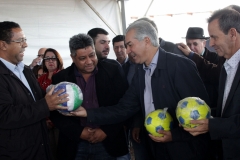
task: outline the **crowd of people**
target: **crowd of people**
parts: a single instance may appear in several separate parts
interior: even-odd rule
[[[23,63],[24,50],[28,47],[25,34],[18,23],[10,21],[0,22],[0,160],[130,160],[131,158],[129,146],[133,149],[135,160],[240,160],[240,96],[240,65],[240,6],[232,5],[216,11],[208,18],[208,31],[210,37],[206,37],[202,28],[196,26],[188,28],[186,32],[185,43],[174,43],[165,41],[162,37],[158,37],[158,28],[153,21],[145,17],[137,20],[128,26],[125,35],[116,35],[112,40],[113,49],[116,55],[116,60],[108,59],[110,40],[109,34],[104,28],[93,28],[87,32],[74,35],[69,39],[70,58],[72,59],[72,64],[66,68],[63,67],[63,60],[60,53],[54,48],[40,48],[36,57],[29,66]],[[205,101],[211,108],[211,119],[191,120],[191,124],[198,124],[196,128],[183,128],[176,119],[175,112],[178,102],[187,97],[198,97]],[[170,131],[158,130],[162,137],[156,137],[148,133],[144,126],[144,119],[151,111],[166,108],[173,118],[173,126]],[[60,105],[70,99],[63,89],[53,92],[54,87],[47,89],[49,85],[54,85],[65,81],[77,84],[83,93],[83,102],[78,110],[65,114],[58,111],[66,108]]]

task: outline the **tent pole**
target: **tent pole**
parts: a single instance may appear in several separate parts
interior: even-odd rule
[[[121,15],[122,19],[121,17],[122,21],[122,30],[124,35],[125,35],[126,29],[126,23],[125,10],[125,5],[124,0],[121,0]]]
[[[84,0],[84,1],[95,13],[107,26],[116,36],[117,34],[113,29],[107,22],[96,10],[88,1],[89,0]]]
[[[144,16],[147,16],[147,14],[154,0],[152,0],[148,7],[148,8],[145,13]]]

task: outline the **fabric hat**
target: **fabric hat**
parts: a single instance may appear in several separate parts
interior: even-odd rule
[[[210,37],[205,37],[204,34],[204,30],[202,28],[198,27],[189,27],[185,38],[188,39],[207,39]]]

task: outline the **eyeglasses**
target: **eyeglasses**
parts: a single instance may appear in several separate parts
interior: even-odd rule
[[[26,38],[22,38],[17,40],[12,40],[11,42],[19,43],[21,46],[24,42],[25,44],[27,40]]]
[[[54,62],[55,61],[58,59],[54,57],[52,58],[44,58],[45,62],[49,62],[50,60]]]

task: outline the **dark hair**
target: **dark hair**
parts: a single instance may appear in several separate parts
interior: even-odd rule
[[[69,42],[69,46],[71,54],[71,56],[75,57],[76,56],[76,52],[78,49],[82,49],[87,47],[90,46],[94,49],[94,45],[93,40],[89,35],[83,34],[77,34],[79,35],[74,35],[74,36],[70,38]]]
[[[41,65],[38,65],[34,66],[32,70],[36,78],[38,79],[38,71],[41,69],[43,69],[43,66]]]
[[[125,36],[123,35],[119,35],[115,36],[112,40],[113,47],[115,42],[119,42],[123,41],[124,43],[125,48],[126,48],[125,41]]]
[[[53,52],[57,59],[57,68],[58,70],[62,70],[63,68],[63,61],[60,55],[55,49],[49,48],[48,49],[47,48],[45,52],[44,52],[42,65],[43,67],[43,72],[49,73],[48,72],[48,70],[45,64],[45,60],[44,59],[46,55],[47,52]]]
[[[94,28],[90,30],[89,30],[87,34],[88,35],[93,39],[95,45],[95,40],[98,34],[110,35],[109,34],[106,30],[105,30],[101,28]]]
[[[240,13],[240,6],[236,5],[230,5],[225,8],[226,9],[231,9],[235,10]]]
[[[231,28],[235,28],[239,34],[240,32],[240,13],[233,9],[226,8],[215,11],[208,19],[207,22],[210,23],[215,20],[217,19],[218,21],[220,30],[223,31],[224,35],[225,33],[226,35]]]
[[[0,22],[0,40],[4,41],[9,44],[11,42],[11,38],[13,37],[12,29],[16,28],[20,28],[20,25],[14,22],[6,21],[2,22]]]

